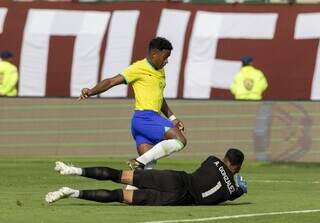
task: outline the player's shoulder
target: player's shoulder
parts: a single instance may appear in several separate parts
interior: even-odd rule
[[[213,164],[217,162],[220,163],[221,161],[219,158],[213,155],[208,156],[207,159],[202,163],[209,163]]]
[[[220,160],[217,156],[213,155],[211,155],[207,158],[209,159]]]
[[[142,69],[143,65],[143,60],[139,60],[134,62],[122,71],[122,74],[127,75],[127,74],[131,74],[131,75],[136,73],[140,73],[138,72]]]
[[[145,60],[147,59],[141,59],[139,60],[138,60],[134,62],[129,66],[135,68],[145,67],[146,65],[146,61]]]

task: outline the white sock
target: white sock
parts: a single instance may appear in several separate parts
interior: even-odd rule
[[[180,140],[174,139],[170,139],[168,140],[164,140],[160,142],[153,147],[145,153],[137,158],[136,160],[141,163],[145,164],[145,165],[151,162],[152,161],[157,160],[161,158],[169,155],[175,152],[179,151],[184,148],[184,144],[179,141]]]
[[[69,196],[73,198],[78,198],[80,194],[80,191],[78,190],[73,189],[69,188],[72,190],[73,193]]]
[[[72,168],[75,175],[77,175],[81,176],[83,171],[82,172],[82,168],[77,167],[73,167],[72,165],[71,169]]]
[[[71,165],[67,165],[69,169],[69,172],[68,170],[66,171],[70,174],[67,175],[76,175],[81,176],[83,171],[82,168],[73,166]]]
[[[158,161],[154,160],[146,164],[145,165],[144,169],[148,170],[153,169],[154,169],[155,166],[157,162]]]

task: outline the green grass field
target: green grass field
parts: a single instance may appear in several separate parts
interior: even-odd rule
[[[60,176],[53,171],[54,162],[58,159],[81,166],[103,166],[107,165],[118,168],[126,168],[125,158],[83,157],[24,157],[0,156],[0,222],[60,222],[74,222],[78,223],[91,222],[146,222],[172,220],[182,220],[167,222],[197,222],[225,222],[231,223],[254,222],[301,223],[299,222],[320,223],[320,164],[284,163],[271,164],[267,163],[245,162],[242,174],[248,181],[249,193],[237,200],[216,206],[162,207],[147,207],[129,206],[115,203],[109,204],[103,204],[75,199],[62,200],[52,205],[47,205],[44,201],[45,194],[49,191],[55,190],[63,186],[70,186],[78,189],[111,188],[116,188],[117,184],[92,180],[79,177]],[[185,160],[168,158],[160,161],[158,165],[158,169],[174,169],[190,171],[196,168],[202,160]],[[291,213],[275,215],[266,215],[234,218],[221,220],[215,220],[214,217],[277,212],[288,212],[302,210],[317,210],[317,212],[303,213]]]

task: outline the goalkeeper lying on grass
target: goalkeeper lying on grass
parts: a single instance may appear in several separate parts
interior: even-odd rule
[[[123,189],[107,190],[103,189],[95,190],[77,190],[66,187],[63,187],[57,191],[50,192],[46,195],[45,199],[48,203],[52,203],[63,198],[76,198],[100,202],[118,202],[135,205],[215,205],[228,200],[233,200],[248,192],[245,182],[241,176],[236,174],[240,171],[244,156],[240,150],[231,148],[227,151],[224,158],[221,160],[214,156],[209,156],[196,171],[190,174],[183,171],[165,170],[149,170],[137,169],[133,171],[123,170],[118,170],[107,167],[95,167],[81,168],[67,165],[59,161],[56,162],[55,170],[64,175],[76,175],[101,180],[110,180],[115,182],[134,186],[140,188],[137,190],[127,190]]]

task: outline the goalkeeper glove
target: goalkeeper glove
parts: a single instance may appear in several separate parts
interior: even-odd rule
[[[242,176],[238,175],[236,175],[235,178],[235,182],[238,189],[242,190],[243,193],[247,193],[247,186],[246,182]]]

